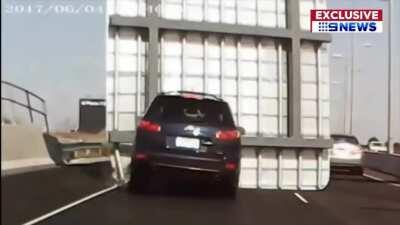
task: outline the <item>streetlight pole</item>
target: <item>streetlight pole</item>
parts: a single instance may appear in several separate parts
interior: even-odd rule
[[[351,70],[350,89],[349,93],[350,105],[350,119],[349,126],[350,126],[349,130],[349,134],[352,135],[353,133],[353,108],[354,102],[353,104],[354,98],[354,77],[355,73],[354,68],[354,56],[355,52],[354,45],[354,33],[351,33]]]
[[[391,93],[392,87],[391,89],[392,63],[392,49],[391,51],[392,43],[392,36],[391,38],[392,32],[392,20],[393,14],[394,16],[393,9],[392,0],[389,0],[389,14],[388,19],[389,17],[388,34],[388,58],[389,56],[388,65],[388,113],[387,136],[388,134],[387,141],[387,145],[388,151],[389,153],[393,153],[393,149],[391,143]]]
[[[349,90],[348,82],[349,78],[349,67],[347,62],[345,62],[345,69],[344,92],[344,134],[348,134],[347,123],[347,116],[348,118],[347,111],[349,109],[347,109]]]
[[[355,52],[354,45],[354,33],[351,33],[351,47],[350,45],[351,53],[351,69],[350,88],[349,92],[350,106],[350,111],[349,134],[352,135],[353,135],[353,108],[354,102],[353,104],[354,92],[354,56]],[[351,6],[353,9],[354,4],[353,0],[352,2],[351,0]]]

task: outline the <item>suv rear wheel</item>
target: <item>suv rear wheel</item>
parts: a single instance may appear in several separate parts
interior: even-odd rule
[[[151,179],[151,174],[143,168],[135,168],[131,173],[131,178],[129,183],[129,187],[132,192],[137,193],[144,193],[148,192],[149,187]]]
[[[237,190],[237,182],[236,180],[231,178],[226,178],[228,179],[224,179],[221,183],[221,191],[224,196],[229,198],[234,199],[236,198]]]

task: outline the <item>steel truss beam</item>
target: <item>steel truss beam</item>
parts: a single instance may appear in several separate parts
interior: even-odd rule
[[[159,73],[158,69],[159,61],[159,37],[160,31],[167,30],[187,31],[207,33],[215,33],[242,36],[246,36],[267,37],[284,40],[289,44],[288,58],[288,138],[243,137],[243,145],[254,146],[262,146],[294,148],[329,148],[332,144],[330,140],[324,139],[303,139],[301,133],[301,80],[300,73],[301,67],[300,63],[301,41],[310,41],[318,43],[328,42],[332,41],[330,35],[322,34],[316,34],[301,30],[299,19],[299,1],[295,0],[287,0],[287,28],[274,28],[228,24],[204,22],[193,22],[181,20],[169,20],[161,18],[155,9],[160,8],[160,0],[148,1],[147,13],[147,17],[127,17],[116,15],[110,16],[110,26],[121,27],[126,27],[143,28],[148,31],[148,41],[149,45],[148,58],[148,72],[146,81],[145,100],[146,107],[157,94],[158,90],[158,81]],[[128,134],[120,134],[124,136]]]

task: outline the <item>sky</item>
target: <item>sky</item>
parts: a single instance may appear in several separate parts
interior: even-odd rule
[[[1,52],[2,56],[1,69],[2,79],[19,85],[45,98],[47,102],[47,109],[52,130],[67,129],[76,129],[78,125],[78,106],[79,98],[84,97],[105,98],[105,47],[106,21],[104,0],[48,0],[44,1],[28,0],[7,0],[2,2],[2,48]],[[67,6],[74,11],[65,12]],[[103,12],[97,11],[103,7]],[[97,9],[92,11],[91,7]]]
[[[376,137],[382,141],[387,141],[388,105],[387,99],[388,93],[389,54],[388,47],[389,2],[380,0],[358,0],[346,1],[328,0],[328,8],[382,8],[384,17],[384,33],[360,34],[332,34],[332,41],[330,45],[330,68],[331,90],[331,133],[344,133],[356,135],[362,143],[367,142],[370,137]],[[400,102],[399,92],[397,90],[392,93],[392,114],[394,118],[391,123],[394,126],[392,134],[400,142],[400,129],[399,124],[400,110],[399,112]],[[350,110],[350,88],[352,64],[354,73],[352,130],[350,130],[351,115]],[[400,74],[398,73],[393,75],[392,84],[393,89],[400,89]],[[399,22],[396,25],[397,35],[399,32]],[[398,54],[400,50],[397,45],[395,50]]]

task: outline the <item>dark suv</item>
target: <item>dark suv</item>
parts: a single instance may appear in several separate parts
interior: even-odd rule
[[[225,101],[213,95],[194,92],[171,92],[161,94],[156,97],[140,122],[136,134],[136,143],[131,165],[132,177],[130,185],[133,190],[141,192],[146,190],[152,176],[161,170],[170,170],[199,175],[198,177],[205,175],[208,180],[212,179],[223,185],[223,191],[234,197],[237,189],[240,164],[240,152],[241,146],[240,137],[244,130],[235,126],[229,106]]]

